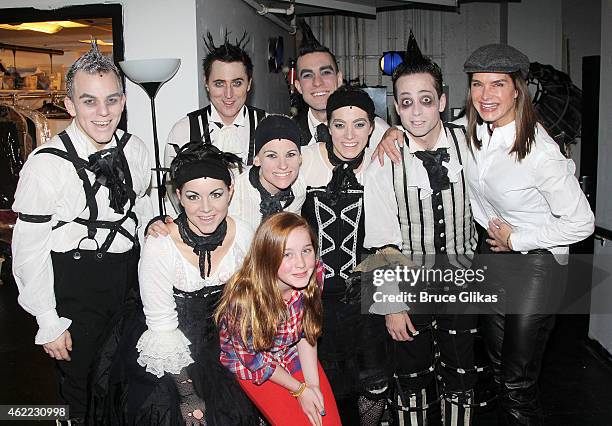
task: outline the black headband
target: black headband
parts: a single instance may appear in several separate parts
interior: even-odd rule
[[[263,146],[270,141],[277,139],[286,139],[291,141],[296,144],[298,151],[300,148],[300,132],[296,123],[288,117],[281,115],[270,115],[261,121],[258,125],[255,132],[255,154],[258,154]]]
[[[216,159],[204,158],[205,159],[198,160],[185,164],[178,169],[174,178],[175,187],[179,188],[187,182],[199,178],[211,178],[221,180],[230,186],[232,181],[230,172],[227,167],[223,162]]]
[[[354,106],[359,108],[366,112],[370,121],[373,121],[375,117],[375,107],[373,101],[367,93],[357,88],[346,87],[342,87],[331,94],[328,100],[326,109],[328,122],[330,121],[332,113],[335,110],[347,106]]]

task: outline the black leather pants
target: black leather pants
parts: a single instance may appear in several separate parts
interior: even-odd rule
[[[502,288],[502,303],[488,308],[482,318],[482,331],[493,368],[495,380],[499,387],[499,425],[543,425],[543,415],[539,399],[537,381],[541,368],[541,362],[547,341],[554,324],[554,309],[551,305],[551,301],[557,300],[565,288],[566,268],[558,264],[551,253],[546,250],[536,250],[527,254],[492,254],[485,242],[475,263],[487,267],[486,286]]]

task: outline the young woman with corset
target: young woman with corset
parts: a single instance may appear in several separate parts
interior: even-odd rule
[[[220,353],[218,331],[212,317],[225,283],[238,268],[249,247],[253,232],[249,224],[227,215],[233,190],[230,170],[241,164],[237,156],[222,152],[212,145],[187,144],[171,163],[170,173],[183,211],[168,227],[168,236],[148,237],[144,247],[139,267],[140,293],[146,324],[128,317],[118,326],[124,330],[113,362],[107,370],[112,372],[107,380],[109,390],[105,401],[93,399],[93,407],[112,406],[118,400],[124,401],[120,407],[110,407],[101,418],[109,424],[158,424],[171,425],[180,423],[216,425],[257,423],[258,416],[233,377],[219,362]],[[103,354],[112,350],[113,339],[109,339]],[[104,362],[98,370],[103,380]]]

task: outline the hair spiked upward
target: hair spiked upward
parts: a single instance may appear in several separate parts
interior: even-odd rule
[[[302,34],[301,42],[299,47],[300,55],[301,57],[302,53],[301,52],[305,50],[314,51],[323,47],[322,45],[314,35],[309,25],[302,19],[300,19],[298,24]]]
[[[415,37],[411,29],[410,32],[404,59],[407,62],[412,62],[414,63],[424,61],[426,60],[421,51],[419,47]]]
[[[299,19],[298,25],[302,34],[302,38],[298,50],[298,74],[299,72],[299,58],[307,54],[318,52],[321,52],[329,54],[332,60],[336,72],[338,72],[338,65],[334,54],[326,47],[322,45],[314,35],[309,25],[302,19]]]
[[[210,32],[203,36],[204,44],[208,52],[203,62],[204,73],[207,81],[209,78],[212,66],[215,61],[219,61],[228,63],[235,62],[241,62],[245,67],[246,73],[249,80],[252,78],[253,66],[251,59],[246,51],[246,47],[250,41],[246,30],[240,39],[236,38],[234,44],[229,41],[229,32],[225,30],[223,42],[216,47],[214,40]]]
[[[91,75],[98,73],[106,73],[111,72],[115,74],[118,82],[119,91],[123,94],[123,86],[119,71],[112,59],[102,54],[99,49],[95,38],[91,38],[91,49],[75,61],[69,69],[66,75],[66,85],[68,98],[73,99],[74,89],[74,78],[79,70]]]
[[[404,54],[404,62],[399,65],[393,72],[392,78],[394,98],[397,100],[397,95],[396,84],[397,80],[403,76],[422,73],[429,74],[433,78],[436,92],[439,98],[443,93],[443,81],[442,72],[439,66],[432,60],[422,54],[412,30],[411,29],[406,50]]]
[[[211,33],[207,32],[206,36],[202,38],[204,38],[204,42],[207,49],[210,54],[220,49],[227,49],[236,48],[244,50],[250,41],[250,38],[247,38],[249,34],[245,31],[240,39],[236,38],[234,44],[231,43],[229,39],[230,31],[229,33],[226,28],[224,35],[223,43],[218,46],[215,45],[214,40]]]

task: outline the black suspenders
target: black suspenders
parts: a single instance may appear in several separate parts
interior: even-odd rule
[[[258,123],[265,117],[265,113],[263,110],[249,106],[247,106],[249,117],[250,128],[249,143],[249,151],[248,156],[247,165],[252,165],[253,163],[255,144],[255,128]],[[254,119],[257,118],[257,120]]]
[[[136,195],[133,189],[133,183],[129,168],[125,172],[125,184],[129,189],[129,207],[123,218],[116,221],[105,221],[97,220],[98,208],[95,196],[101,185],[97,181],[92,185],[86,172],[88,165],[87,161],[79,157],[77,152],[67,133],[63,131],[58,135],[62,141],[66,151],[55,148],[44,148],[36,152],[36,154],[46,153],[59,156],[72,163],[82,183],[86,199],[86,207],[89,211],[89,219],[77,217],[72,221],[87,227],[87,236],[81,239],[74,256],[76,260],[81,257],[78,250],[83,239],[93,239],[97,244],[96,256],[101,259],[108,250],[118,232],[132,242],[134,248],[139,247],[138,238],[127,231],[122,225],[129,217],[138,226],[138,219],[132,210],[135,204]],[[100,247],[95,239],[98,228],[110,229],[109,234]],[[123,156],[123,148],[132,136],[125,132],[120,141],[115,134],[117,142],[117,148]],[[54,230],[68,223],[60,221],[52,228]]]
[[[204,141],[204,143],[209,144],[211,143],[208,119],[211,110],[210,105],[206,107],[192,112],[188,114],[190,129],[190,142],[199,141]],[[200,121],[201,123],[202,132],[201,134],[200,127]]]
[[[211,144],[210,132],[208,119],[211,109],[210,105],[206,107],[192,112],[188,114],[190,130],[190,142],[201,141],[207,144]],[[247,110],[249,117],[249,147],[247,161],[247,165],[252,165],[254,156],[255,142],[255,137],[254,135],[256,126],[265,116],[265,112],[264,110],[247,105]]]

